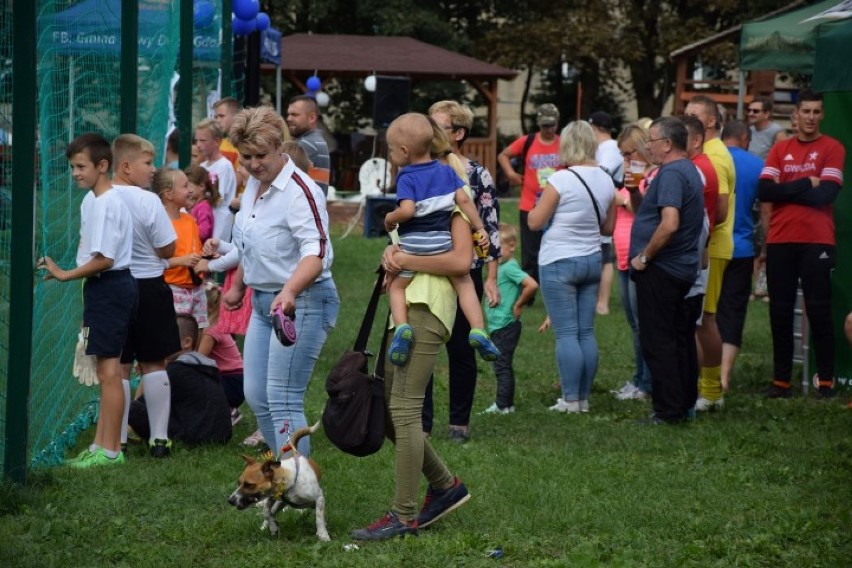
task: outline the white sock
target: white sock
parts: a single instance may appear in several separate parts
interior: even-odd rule
[[[113,459],[117,458],[120,452],[116,451],[113,451],[104,449],[104,453],[109,459]]]
[[[129,412],[131,400],[130,383],[129,379],[123,379],[122,384],[124,391],[124,410],[121,431],[121,439],[120,437],[121,444],[126,444],[128,437],[128,428]]]
[[[171,392],[169,378],[167,372],[163,370],[145,374],[141,378],[148,415],[150,430],[150,439],[168,439],[168,427],[170,411]]]
[[[93,453],[97,451],[97,450],[101,448],[102,447],[98,445],[93,443],[88,447],[89,451]]]

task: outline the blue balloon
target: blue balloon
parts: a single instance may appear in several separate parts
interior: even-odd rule
[[[202,29],[206,28],[212,24],[214,20],[216,11],[215,6],[208,0],[196,0],[194,4],[194,25],[195,29]]]
[[[254,20],[257,16],[260,9],[259,0],[233,0],[232,6],[232,10],[236,17],[243,20]]]
[[[243,20],[239,18],[235,18],[232,23],[232,30],[234,35],[248,35],[255,31],[256,23],[254,19],[248,20]]]
[[[269,28],[270,24],[270,19],[268,15],[264,12],[260,12],[257,16],[255,22],[256,20],[256,29],[259,31],[263,31]]]
[[[306,82],[306,86],[309,91],[319,91],[321,87],[321,80],[316,76],[310,76]]]

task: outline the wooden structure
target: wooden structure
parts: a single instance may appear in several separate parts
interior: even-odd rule
[[[307,90],[305,81],[315,73],[326,79],[337,77],[352,77],[365,78],[372,74],[410,77],[412,82],[434,80],[463,80],[480,93],[487,104],[487,132],[484,137],[468,138],[463,145],[464,153],[489,168],[490,172],[496,172],[497,139],[496,118],[498,79],[513,79],[517,72],[407,37],[307,34],[295,34],[281,38],[282,76],[303,91]],[[277,69],[271,65],[261,65],[262,72],[273,73]]]
[[[730,109],[736,109],[739,99],[740,80],[720,80],[694,79],[692,73],[697,59],[704,50],[717,44],[730,43],[739,47],[742,25],[738,25],[701,40],[682,47],[670,53],[670,59],[676,67],[674,104],[673,112],[675,116],[682,115],[690,99],[695,95],[702,94],[709,96],[719,103]],[[775,98],[776,84],[776,73],[772,71],[752,71],[744,78],[744,95],[743,102],[745,106],[758,97],[766,97]],[[804,0],[798,0],[765,15],[758,20],[766,19],[804,4]]]

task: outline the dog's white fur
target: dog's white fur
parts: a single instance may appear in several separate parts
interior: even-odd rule
[[[246,466],[239,479],[237,489],[227,498],[230,504],[241,510],[258,503],[262,508],[264,520],[260,530],[268,528],[272,535],[277,535],[279,531],[275,516],[279,511],[291,505],[295,508],[315,507],[316,535],[322,541],[330,541],[325,522],[325,502],[323,493],[319,483],[320,474],[318,466],[312,460],[301,455],[296,450],[299,439],[316,431],[319,426],[318,422],[309,428],[303,428],[294,433],[291,443],[293,450],[291,456],[282,461],[268,461],[261,464],[249,457],[243,456]],[[277,498],[283,495],[288,502]]]

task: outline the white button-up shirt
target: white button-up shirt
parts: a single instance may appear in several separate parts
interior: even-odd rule
[[[322,262],[322,271],[315,281],[330,278],[333,255],[328,228],[329,224],[325,196],[314,182],[288,159],[285,165],[268,190],[258,197],[259,181],[253,177],[249,178],[241,202],[241,207],[236,217],[233,232],[233,242],[239,251],[241,264],[244,270],[244,280],[247,286],[264,292],[278,292],[290,278],[301,260],[308,256],[318,256]]]

